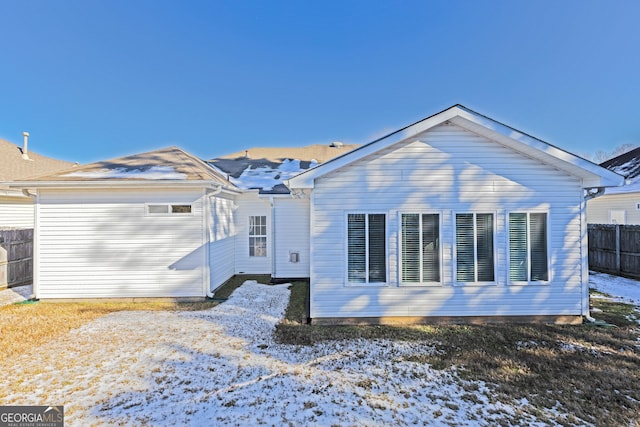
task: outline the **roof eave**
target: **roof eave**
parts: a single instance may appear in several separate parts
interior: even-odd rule
[[[79,189],[102,188],[192,188],[196,187],[201,188],[220,188],[235,193],[240,193],[240,190],[223,184],[215,180],[98,180],[76,181],[15,181],[4,183],[8,188],[14,188],[21,189],[25,188],[34,189],[43,188],[54,189]]]

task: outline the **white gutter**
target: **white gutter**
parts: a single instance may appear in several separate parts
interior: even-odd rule
[[[115,180],[111,181],[105,180],[93,180],[89,181],[12,181],[4,183],[8,188],[89,188],[121,188],[132,187],[136,188],[145,187],[196,187],[209,186],[213,188],[217,188],[223,186],[220,182],[209,180],[131,180],[127,181],[123,180]],[[224,190],[239,194],[241,190],[228,187]]]

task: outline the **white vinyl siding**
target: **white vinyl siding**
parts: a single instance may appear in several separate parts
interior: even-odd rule
[[[372,283],[386,283],[386,214],[366,214],[354,213],[347,215],[347,278],[349,283],[367,284]]]
[[[249,257],[267,257],[267,216],[249,216]]]
[[[401,283],[413,283],[440,282],[440,227],[438,214],[407,214],[401,214]]]
[[[0,228],[4,227],[19,228],[34,228],[34,211],[35,213],[33,199],[25,197],[6,198],[0,197]]]
[[[382,150],[317,179],[311,197],[311,317],[454,316],[539,315],[582,314],[582,297],[583,255],[581,236],[587,226],[581,220],[583,197],[582,183],[579,179],[455,125],[439,125],[416,137]],[[387,286],[345,286],[347,275],[347,258],[345,213],[387,212]],[[548,256],[550,268],[548,286],[509,286],[508,212],[548,212]],[[441,286],[403,286],[401,267],[401,213],[421,213],[438,212],[440,216]],[[473,212],[494,214],[494,281],[492,286],[455,286],[455,214]]]
[[[235,242],[236,228],[234,222],[234,200],[220,196],[211,197],[210,203],[209,222],[209,258],[210,280],[210,290],[213,291],[234,275],[235,253]]]
[[[549,281],[548,265],[547,213],[509,213],[509,279],[513,282],[536,282]]]
[[[274,214],[274,233],[275,245],[274,249],[275,265],[273,276],[277,278],[309,278],[310,260],[309,246],[310,242],[310,223],[309,202],[308,198],[300,199],[287,198],[274,199],[275,207]],[[295,263],[296,254],[298,259]]]
[[[104,298],[137,297],[204,297],[207,286],[207,271],[205,219],[203,215],[205,195],[203,189],[189,190],[135,190],[40,190],[36,234],[38,241],[36,249],[36,287],[39,298]],[[151,216],[146,214],[147,204],[183,204],[192,206],[192,214]]]
[[[490,213],[457,213],[456,218],[456,282],[491,282],[495,281],[494,264],[494,216]]]
[[[640,209],[637,208],[640,203],[640,191],[633,193],[629,193],[606,195],[592,199],[587,202],[587,219],[589,224],[612,224],[610,212],[613,210],[620,210],[625,212],[624,217],[624,223],[630,225],[640,225]]]

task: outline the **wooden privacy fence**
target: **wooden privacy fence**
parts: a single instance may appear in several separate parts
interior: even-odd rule
[[[33,229],[0,229],[0,289],[10,287],[22,285],[31,283],[33,278]]]
[[[598,224],[588,224],[588,252],[589,268],[598,271],[636,278],[640,279],[640,225]]]

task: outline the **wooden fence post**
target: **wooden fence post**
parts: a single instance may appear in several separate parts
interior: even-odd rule
[[[616,224],[615,229],[615,269],[618,276],[621,272],[621,255],[620,251],[621,247],[621,241],[620,236],[621,226],[620,224]]]

